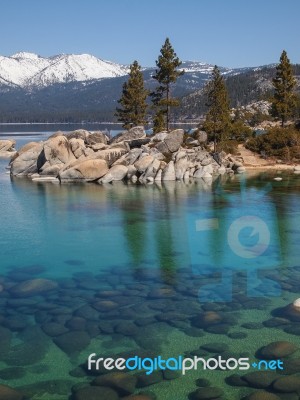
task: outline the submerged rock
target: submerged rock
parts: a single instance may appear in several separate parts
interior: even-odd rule
[[[12,337],[12,332],[8,329],[4,327],[0,326],[0,357],[3,357],[3,354],[7,353],[9,350]]]
[[[90,336],[84,331],[73,331],[61,335],[53,339],[54,343],[63,351],[67,354],[70,355],[77,353],[81,351],[87,347],[90,343]]]
[[[121,399],[124,400],[156,400],[157,398],[153,393],[152,395],[147,393],[142,393],[138,394],[135,394],[127,396]]]
[[[294,392],[299,393],[300,389],[300,377],[295,375],[291,375],[293,376],[285,376],[278,379],[273,383],[273,388],[277,391],[283,393],[290,393]]]
[[[9,368],[5,368],[0,370],[0,379],[7,380],[19,379],[26,375],[26,369],[22,367],[11,367]]]
[[[269,387],[278,377],[278,375],[273,371],[254,371],[242,376],[242,379],[246,381],[251,387],[261,389]]]
[[[263,347],[258,351],[258,355],[263,359],[278,359],[289,356],[297,351],[298,347],[292,343],[285,341],[276,341],[278,342],[273,342],[264,347]]]
[[[253,393],[246,397],[245,400],[280,400],[281,398],[276,395],[275,394],[264,391],[259,391],[254,393]]]
[[[280,317],[287,318],[292,321],[299,322],[300,322],[300,310],[298,305],[299,303],[297,298],[295,302],[288,305],[287,306],[277,310],[276,311]]]
[[[21,392],[14,389],[6,385],[4,385],[0,384],[0,399],[3,400],[22,400],[24,396],[23,395]]]
[[[109,373],[102,376],[97,377],[92,383],[93,385],[98,386],[104,386],[109,387],[117,391],[120,396],[124,396],[134,393],[137,382],[137,377],[123,372],[115,372],[113,373]]]
[[[59,285],[54,281],[47,279],[38,278],[36,279],[28,280],[24,282],[22,282],[14,286],[10,289],[10,292],[15,296],[25,297],[34,295],[50,291],[56,289]]]
[[[206,343],[208,344],[201,345],[200,348],[205,350],[211,353],[215,353],[218,354],[229,350],[229,346],[225,343]]]
[[[119,400],[119,396],[118,396],[117,392],[110,388],[97,386],[88,386],[83,388],[82,388],[75,392],[74,395],[74,400]]]
[[[300,298],[296,299],[293,303],[293,308],[296,310],[294,311],[299,311],[300,314]]]
[[[220,398],[223,394],[223,390],[221,388],[215,387],[203,387],[196,390],[196,391],[191,394],[190,399],[193,400],[207,400],[216,399]]]
[[[138,376],[138,380],[137,387],[141,388],[149,386],[160,382],[163,380],[163,376],[162,371],[154,371],[152,374],[146,375],[146,373],[139,374]]]

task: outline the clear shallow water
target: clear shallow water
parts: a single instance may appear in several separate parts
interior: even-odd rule
[[[273,341],[284,340],[299,345],[299,324],[283,312],[284,321],[266,323],[282,308],[299,296],[300,273],[299,262],[299,175],[283,174],[283,182],[274,182],[272,174],[248,174],[245,182],[242,176],[224,177],[212,183],[204,181],[145,186],[117,184],[104,186],[90,184],[62,186],[50,183],[34,183],[26,179],[11,179],[5,171],[7,160],[0,160],[1,225],[0,236],[1,262],[0,324],[1,382],[21,390],[31,399],[65,399],[70,396],[72,386],[83,383],[88,385],[93,378],[79,367],[93,351],[101,355],[115,356],[121,352],[133,350],[149,356],[160,354],[166,357],[196,354],[200,346],[209,343],[220,343],[230,356],[246,354],[254,361],[257,349]],[[239,399],[257,389],[230,385],[225,379],[237,371],[197,371],[173,380],[157,378],[159,382],[141,389],[153,392],[161,400],[184,400],[196,389],[197,378],[208,378],[212,386],[222,388],[224,399]],[[227,235],[232,222],[249,215],[260,219],[269,227],[271,234],[268,247],[260,257],[240,259],[232,249],[239,253],[238,243],[252,248],[260,240],[243,226],[237,240],[230,248]],[[28,296],[20,295],[14,287],[33,278],[47,278],[58,286]],[[221,351],[201,352],[210,357]],[[299,358],[297,351],[292,357]]]

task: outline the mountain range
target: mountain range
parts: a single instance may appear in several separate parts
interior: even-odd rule
[[[45,87],[57,83],[64,83],[74,81],[88,81],[94,79],[99,79],[123,76],[129,73],[129,67],[107,61],[102,60],[88,54],[75,55],[71,54],[70,55],[62,54],[47,58],[32,53],[24,52],[20,52],[8,57],[0,56],[0,83],[10,86],[26,88],[38,88]]]
[[[0,56],[0,122],[79,122],[83,120],[96,121],[113,121],[117,101],[120,97],[123,83],[128,79],[129,66],[106,61],[87,54],[76,55],[72,54],[62,54],[49,57],[42,57],[33,53],[22,52],[9,56]],[[174,96],[181,97],[183,106],[176,110],[176,117],[181,119],[191,115],[196,116],[198,107],[198,114],[203,111],[202,90],[205,83],[209,79],[214,66],[210,64],[196,61],[184,61],[181,67],[186,73],[178,79],[173,89]],[[243,86],[245,80],[258,82],[258,87],[268,87],[270,78],[274,70],[274,65],[250,68],[233,68],[219,67],[227,82],[239,87]],[[142,68],[146,87],[153,91],[157,83],[152,77],[155,72],[155,67]],[[249,90],[245,89],[247,94],[238,101],[246,104]],[[253,92],[251,98],[253,101]]]

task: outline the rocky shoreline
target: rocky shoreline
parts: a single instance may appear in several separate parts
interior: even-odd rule
[[[118,181],[146,184],[164,181],[183,181],[187,182],[191,179],[202,179],[208,182],[220,175],[242,173],[248,170],[257,170],[292,171],[296,174],[300,174],[300,166],[263,160],[252,152],[250,159],[256,159],[255,163],[249,163],[249,156],[240,151],[237,157],[223,152],[215,154],[208,150],[206,132],[200,131],[193,137],[184,133],[184,129],[177,129],[169,133],[163,132],[148,137],[143,127],[135,127],[116,136],[111,139],[102,131],[90,132],[82,129],[70,132],[56,132],[43,142],[29,142],[17,151],[15,147],[15,140],[0,140],[0,158],[10,159],[9,167],[12,176],[21,177],[27,177],[35,181],[47,181],[64,183],[69,182],[93,182],[103,184]]]
[[[32,180],[70,182],[93,182],[101,184],[124,180],[134,183],[151,183],[161,181],[189,180],[189,178],[211,180],[216,176],[226,174],[241,173],[246,170],[243,166],[242,159],[222,152],[214,155],[206,150],[206,132],[199,132],[196,138],[186,135],[183,129],[177,129],[169,133],[163,132],[148,137],[143,127],[135,127],[110,139],[101,131],[92,133],[85,130],[77,130],[69,133],[57,132],[43,142],[30,142],[16,152],[14,148],[15,142],[7,140],[0,141],[0,154],[5,153],[5,157],[11,157],[10,166],[10,172],[12,176],[21,177],[28,177]]]

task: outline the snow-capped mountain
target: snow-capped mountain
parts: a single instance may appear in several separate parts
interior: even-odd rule
[[[23,88],[32,87],[44,87],[56,83],[63,83],[73,81],[86,81],[105,78],[119,77],[128,74],[128,67],[126,66],[99,59],[89,54],[74,55],[63,54],[47,58],[31,53],[21,52],[8,57],[0,56],[0,83],[11,86],[18,86]]]
[[[100,59],[92,55],[86,54],[77,55],[71,54],[62,54],[50,57],[42,57],[34,53],[22,52],[10,56],[0,56],[0,83],[2,91],[10,88],[17,87],[30,90],[47,87],[53,84],[73,82],[80,82],[119,77],[127,75],[130,67]],[[190,86],[190,89],[195,89],[209,78],[214,66],[214,65],[197,61],[183,61],[181,68],[185,70],[185,75],[184,82]],[[248,69],[233,69],[221,67],[220,70],[225,75],[236,75]],[[150,78],[154,74],[155,68],[143,68],[144,74]]]

